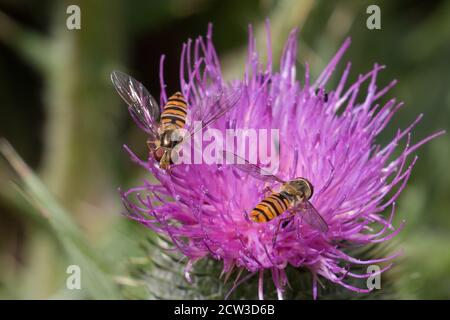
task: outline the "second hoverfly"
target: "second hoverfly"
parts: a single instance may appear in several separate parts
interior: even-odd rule
[[[196,132],[207,127],[236,105],[240,97],[240,90],[223,91],[213,97],[208,98],[199,105],[193,113],[189,108],[187,102],[182,93],[177,92],[170,97],[164,106],[162,112],[159,105],[143,84],[127,74],[114,70],[111,74],[111,79],[117,91],[121,97],[127,104],[133,117],[146,132],[149,136],[147,143],[150,152],[159,165],[161,169],[168,170],[173,163],[172,155],[172,151],[176,146],[184,141],[187,137],[191,137]],[[182,137],[179,130],[184,128],[189,118],[191,123],[187,136]],[[195,120],[203,122],[201,126],[194,129],[193,123]]]
[[[268,172],[256,165],[251,163],[235,154],[225,151],[224,157],[232,158],[236,157],[241,159],[244,164],[234,164],[234,167],[258,179],[270,184],[277,183],[281,185],[279,192],[275,192],[269,189],[270,194],[260,201],[249,214],[248,217],[252,222],[261,223],[269,222],[274,219],[278,218],[278,223],[273,241],[275,245],[280,227],[284,227],[289,224],[296,215],[300,216],[301,222],[305,222],[311,227],[325,234],[328,230],[328,225],[309,200],[313,196],[314,188],[310,181],[302,177],[297,177],[286,181]]]

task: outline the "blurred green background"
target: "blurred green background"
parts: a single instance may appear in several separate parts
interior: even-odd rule
[[[298,64],[301,71],[304,61],[309,61],[313,75],[317,75],[347,36],[352,36],[352,45],[342,61],[352,60],[352,79],[369,70],[375,62],[387,65],[379,80],[380,86],[395,78],[400,82],[388,95],[405,101],[405,106],[396,116],[378,141],[387,142],[399,127],[404,128],[422,111],[426,115],[413,134],[415,142],[440,129],[448,129],[450,114],[450,1],[309,1],[236,0],[102,1],[44,1],[0,0],[0,136],[8,140],[37,176],[25,169],[2,141],[2,150],[11,162],[2,161],[0,176],[0,298],[26,299],[51,298],[122,298],[122,287],[139,287],[139,283],[127,275],[127,265],[132,261],[138,265],[142,242],[150,232],[122,217],[117,188],[134,185],[144,173],[128,159],[121,146],[126,143],[141,155],[145,154],[145,136],[135,127],[109,81],[109,73],[114,69],[124,70],[139,79],[156,95],[160,89],[158,79],[160,54],[166,54],[165,77],[170,92],[178,89],[179,63],[182,42],[206,33],[207,23],[214,22],[214,42],[221,58],[224,72],[229,79],[243,74],[247,40],[247,25],[254,24],[260,49],[265,48],[264,18],[271,20],[274,54],[278,60],[289,30],[300,27]],[[450,299],[450,169],[450,136],[446,134],[423,147],[417,152],[420,157],[409,183],[399,200],[398,218],[407,220],[406,227],[393,243],[405,250],[404,256],[396,261],[400,266],[393,276],[396,298]],[[66,267],[71,264],[81,265],[83,272],[83,290],[66,290]],[[66,25],[66,7],[75,3],[81,7],[81,30],[67,30]],[[381,30],[368,30],[366,9],[372,3],[381,7]]]

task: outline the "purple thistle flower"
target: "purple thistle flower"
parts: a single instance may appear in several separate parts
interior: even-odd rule
[[[317,297],[317,283],[320,276],[351,290],[364,293],[371,289],[354,287],[348,283],[349,278],[366,278],[373,274],[353,274],[348,267],[354,264],[385,264],[381,272],[391,267],[390,261],[401,253],[365,261],[347,255],[345,247],[370,245],[390,240],[402,229],[404,222],[395,228],[392,223],[395,212],[395,201],[405,187],[417,158],[408,159],[420,146],[444,132],[438,132],[411,146],[411,132],[423,115],[419,116],[408,128],[399,131],[387,146],[376,145],[375,140],[402,104],[392,99],[383,104],[378,101],[395,85],[396,80],[381,89],[376,86],[377,75],[385,67],[376,64],[368,73],[360,75],[355,83],[348,85],[346,81],[350,71],[350,62],[346,67],[336,88],[328,91],[326,100],[324,89],[337,65],[350,43],[348,38],[318,78],[311,81],[307,64],[303,82],[296,80],[297,32],[292,30],[285,46],[278,73],[273,71],[269,28],[267,23],[268,58],[265,67],[259,60],[251,27],[249,31],[248,59],[243,79],[228,83],[223,79],[218,57],[212,43],[212,29],[210,25],[206,39],[198,38],[193,44],[190,40],[183,47],[181,58],[180,84],[191,110],[195,110],[201,100],[225,87],[240,88],[242,93],[241,99],[232,111],[214,123],[214,127],[223,131],[227,128],[275,128],[280,130],[280,166],[277,175],[286,180],[301,176],[312,182],[316,191],[310,200],[326,221],[329,227],[327,234],[320,234],[305,225],[297,232],[288,228],[279,232],[276,247],[271,243],[278,222],[256,223],[247,220],[244,213],[258,204],[263,198],[265,184],[261,181],[237,172],[230,166],[200,164],[175,166],[170,175],[158,169],[152,160],[141,160],[125,146],[132,159],[154,176],[159,182],[148,181],[121,194],[130,217],[169,239],[177,250],[188,258],[185,273],[189,281],[192,265],[200,259],[210,258],[222,261],[224,274],[231,274],[235,267],[249,271],[241,282],[254,275],[259,277],[259,297],[263,299],[263,281],[265,272],[270,272],[280,299],[288,282],[285,270],[288,265],[306,268],[311,272],[313,281],[313,297]],[[163,76],[163,56],[160,70],[161,104],[167,100]],[[365,84],[369,84],[363,101],[357,100],[361,89]],[[402,142],[404,146],[397,158],[392,156]],[[389,208],[391,213],[386,217],[383,212]]]

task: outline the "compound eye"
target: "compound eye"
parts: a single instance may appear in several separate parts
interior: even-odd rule
[[[309,194],[308,199],[309,199],[313,196],[314,190],[312,184],[308,183]]]

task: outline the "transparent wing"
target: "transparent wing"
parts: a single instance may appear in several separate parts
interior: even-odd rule
[[[111,80],[122,99],[126,102],[129,107],[129,109],[132,113],[133,117],[147,133],[156,137],[158,134],[158,123],[160,116],[160,108],[158,104],[148,91],[143,84],[139,82],[132,77],[124,73],[117,71],[113,71],[111,74]]]
[[[241,163],[234,163],[233,166],[238,169],[245,173],[250,175],[255,178],[256,178],[265,182],[272,182],[285,183],[285,181],[267,171],[255,164],[250,163],[249,161],[231,152],[227,151],[223,151],[223,159],[234,159],[235,156]]]
[[[314,207],[308,200],[304,200],[304,201],[300,203],[295,207],[292,210],[296,213],[300,214],[302,221],[304,221],[309,225],[314,228],[324,233],[328,232],[328,225],[322,217]]]
[[[191,125],[196,121],[201,121],[202,125],[199,127],[194,127],[190,128],[190,134],[191,136],[198,131],[207,127],[213,123],[225,114],[235,106],[240,99],[242,92],[240,88],[236,89],[226,89],[213,96],[206,98],[197,106],[196,110],[192,113],[191,120]]]

